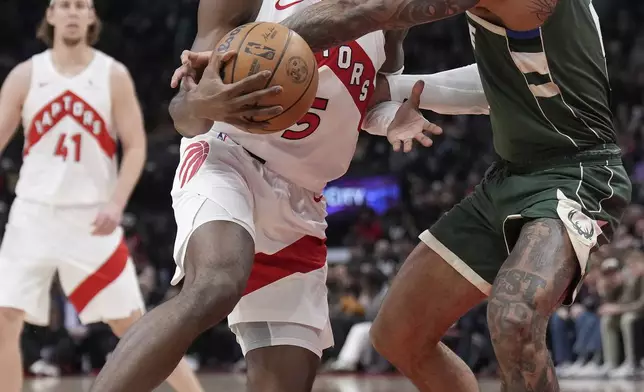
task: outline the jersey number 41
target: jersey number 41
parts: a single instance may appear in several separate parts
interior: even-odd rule
[[[81,152],[81,134],[79,133],[69,136],[68,134],[62,133],[59,138],[54,152],[54,156],[61,156],[65,162],[68,156],[69,151],[68,146],[69,143],[73,144],[72,149],[72,155],[71,159],[76,162],[80,162]],[[70,142],[66,141],[70,139]]]

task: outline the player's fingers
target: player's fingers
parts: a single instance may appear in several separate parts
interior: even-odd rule
[[[105,217],[105,216],[102,212],[98,214],[97,215],[93,222],[92,221],[92,225],[96,227],[97,226],[101,224],[104,221]]]
[[[443,131],[441,127],[437,125],[426,120],[423,126],[423,130],[434,135],[439,135],[443,133]]]
[[[185,64],[177,68],[173,74],[171,81],[171,87],[174,88],[178,87],[179,84],[182,79],[187,76],[192,74],[196,74],[196,72],[186,64]]]
[[[107,235],[113,232],[113,231],[116,227],[117,223],[116,223],[112,220],[106,217],[106,219],[95,229],[96,235]]]
[[[196,52],[190,51],[184,51],[185,57],[182,53],[182,63],[189,64],[193,67],[198,68],[202,68],[206,67],[213,57],[214,53],[213,51]],[[225,53],[219,53],[219,57],[220,61],[225,62],[229,60],[234,54],[234,52],[229,52]]]
[[[413,86],[409,100],[412,105],[417,108],[420,106],[420,98],[424,88],[424,83],[422,80],[418,80]]]
[[[222,63],[226,63],[230,61],[235,57],[237,56],[237,52],[232,50],[224,53],[221,59]]]
[[[400,151],[402,144],[403,143],[399,140],[397,140],[392,143],[393,150],[396,152]]]
[[[197,87],[197,83],[196,82],[192,76],[187,76],[182,79],[182,83],[184,84],[185,89],[190,90],[191,90]]]
[[[419,134],[415,136],[415,140],[416,140],[420,143],[425,147],[430,147],[433,143],[432,139],[427,136],[423,134]]]
[[[236,97],[231,100],[231,105],[234,107],[253,106],[257,104],[262,98],[267,97],[279,95],[283,90],[281,86],[272,86],[272,87],[251,92],[247,94]]]
[[[189,50],[183,50],[180,56],[180,60],[182,64],[185,64],[189,62],[190,60],[190,56],[193,52]]]
[[[252,107],[248,107],[241,110],[238,114],[244,117],[256,117],[277,116],[283,112],[283,106],[276,106],[264,107],[254,106]]]
[[[208,75],[209,78],[214,79],[221,79],[220,75],[221,69],[223,65],[223,61],[226,55],[231,56],[227,53],[212,51],[210,54],[209,62],[205,66],[201,66],[201,69],[205,67],[204,71],[204,75]],[[194,64],[193,68],[199,68],[199,57],[191,57],[190,64],[192,65]],[[195,60],[193,63],[193,59]]]
[[[403,141],[403,151],[406,153],[410,152],[412,150],[413,144],[413,139],[408,139]]]
[[[234,97],[250,93],[264,88],[271,77],[272,72],[268,70],[264,70],[231,84],[229,91],[232,97]]]
[[[95,226],[93,232],[92,230],[92,235],[103,235],[103,223],[101,223],[96,225]]]

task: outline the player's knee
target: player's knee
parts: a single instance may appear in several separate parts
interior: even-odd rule
[[[216,324],[230,313],[241,298],[246,288],[248,278],[253,264],[255,247],[251,236],[245,229],[234,223],[229,222],[213,221],[202,225],[192,234],[184,261],[186,274],[180,300],[187,305],[186,315],[206,327]],[[213,238],[220,238],[219,242],[213,243]]]
[[[246,281],[241,279],[232,279],[230,275],[223,271],[218,275],[212,277],[209,282],[203,281],[198,281],[188,286],[184,285],[180,295],[186,300],[188,308],[187,310],[195,321],[208,327],[218,323],[223,315],[223,317],[227,316],[233,309],[242,297],[246,285]]]
[[[0,344],[12,341],[18,341],[22,328],[24,320],[24,312],[20,310],[11,308],[0,307]]]
[[[502,362],[507,360],[514,361],[523,358],[531,358],[546,350],[546,334],[548,322],[548,317],[537,311],[536,307],[533,303],[504,301],[499,298],[492,296],[488,305],[487,317],[490,334],[498,359]]]
[[[372,326],[370,333],[370,337],[371,343],[375,350],[382,355],[386,357],[386,352],[388,349],[387,344],[387,340],[382,328],[381,323],[376,320]]]
[[[381,311],[370,329],[370,337],[372,345],[377,352],[394,364],[399,365],[401,361],[410,356],[414,345],[413,336],[408,329],[407,324],[403,321],[397,322],[391,317]]]

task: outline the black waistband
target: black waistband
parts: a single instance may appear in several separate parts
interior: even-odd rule
[[[521,173],[538,171],[556,167],[579,166],[580,164],[587,165],[618,165],[622,164],[621,155],[621,149],[615,144],[604,144],[587,149],[575,152],[568,155],[563,155],[546,158],[542,160],[536,160],[524,162],[512,162],[501,159],[497,160],[499,164],[505,167],[512,172]]]

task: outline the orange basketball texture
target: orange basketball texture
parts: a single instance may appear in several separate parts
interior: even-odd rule
[[[222,72],[223,82],[230,84],[264,70],[272,70],[272,76],[265,87],[280,85],[284,88],[280,95],[263,98],[256,103],[260,106],[268,106],[281,105],[285,111],[276,116],[254,117],[252,121],[265,121],[270,124],[267,128],[259,130],[250,130],[254,133],[270,133],[284,130],[293,125],[305,115],[314,101],[318,86],[319,77],[316,58],[308,45],[298,34],[279,24],[266,22],[256,22],[244,25],[232,30],[217,45],[216,50],[220,52],[237,51],[237,56],[225,65]]]

